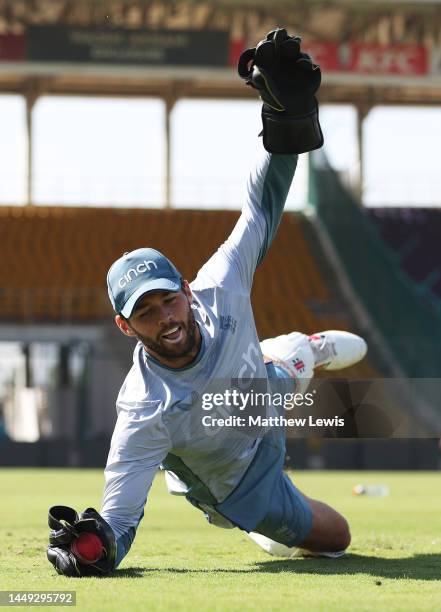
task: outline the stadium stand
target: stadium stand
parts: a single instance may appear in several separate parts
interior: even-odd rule
[[[1,207],[0,212],[0,235],[4,256],[0,262],[0,317],[2,321],[31,322],[72,322],[111,321],[112,314],[105,287],[106,272],[111,263],[124,252],[146,244],[163,251],[175,262],[186,278],[193,279],[198,269],[225,239],[237,220],[239,212],[226,211],[115,209],[53,207]],[[327,313],[326,304],[334,299],[302,232],[302,217],[291,213],[285,213],[277,237],[255,278],[253,297],[257,326],[261,337],[273,336],[294,329],[310,333],[329,328],[348,329],[348,313]],[[366,364],[354,369],[354,375],[370,376],[373,370]],[[318,303],[322,305],[318,314],[310,305]]]
[[[323,152],[317,152],[311,158],[311,195],[319,216],[331,239],[352,285],[407,376],[414,378],[439,377],[440,312],[438,308],[420,292],[409,276],[400,266],[398,253],[400,249],[410,249],[403,259],[408,262],[414,238],[406,224],[397,233],[392,230],[390,221],[386,216],[385,233],[396,247],[394,252],[385,245],[368,214],[363,211],[341,184],[336,173],[332,169],[326,159]],[[417,259],[421,262],[420,268],[434,261],[431,249],[429,258],[422,237]],[[415,227],[414,220],[408,223]]]
[[[110,314],[105,287],[105,278],[108,267],[121,253],[147,244],[165,252],[178,265],[186,278],[193,278],[200,266],[226,237],[237,219],[239,213],[231,212],[130,210],[126,211],[115,210],[36,207],[30,208],[0,208],[2,241],[5,256],[2,261],[0,276],[3,295],[10,299],[2,299],[1,311],[2,317],[22,318],[27,312],[33,320],[46,319],[58,320],[106,317]],[[271,252],[264,268],[263,278],[257,281],[256,298],[262,298],[266,291],[274,301],[274,295],[284,296],[297,301],[310,298],[326,299],[327,294],[294,219],[286,215],[275,246]],[[270,273],[272,264],[288,272],[289,283],[284,279]],[[291,266],[292,260],[287,258],[295,243],[296,259],[302,262],[302,266]],[[312,323],[302,311],[299,315],[299,322],[308,326]],[[264,309],[260,318],[264,333],[268,325]],[[95,302],[89,298],[95,290],[103,298]],[[12,311],[14,302],[20,307]]]
[[[435,303],[441,308],[441,252],[439,248],[439,238],[441,234],[441,211],[437,209],[394,208],[392,209],[376,208],[366,210],[365,213],[368,219],[372,220],[381,237],[393,253],[402,269],[415,284],[418,291],[422,294],[434,299]]]

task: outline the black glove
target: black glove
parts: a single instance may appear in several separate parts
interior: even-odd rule
[[[263,143],[266,150],[275,153],[303,153],[320,148],[323,144],[323,137],[318,117],[318,105],[315,95],[321,83],[321,72],[318,65],[313,64],[309,55],[300,51],[301,38],[288,36],[286,29],[276,29],[268,33],[266,38],[258,43],[256,47],[244,51],[239,59],[238,72],[247,84],[259,90],[262,101]]]
[[[116,545],[114,533],[108,524],[94,508],[87,508],[79,517],[75,510],[66,506],[54,506],[49,509],[48,522],[49,526],[52,530],[49,536],[49,545],[47,549],[47,558],[52,563],[59,574],[74,577],[109,574],[114,568],[116,553]],[[101,548],[98,559],[91,562],[85,560],[78,552],[76,544],[83,533],[93,534],[98,537],[101,542]]]

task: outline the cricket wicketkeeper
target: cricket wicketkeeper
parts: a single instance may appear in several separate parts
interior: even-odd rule
[[[166,470],[166,483],[171,493],[184,495],[216,527],[240,528],[269,553],[291,556],[299,548],[318,554],[338,557],[351,543],[347,521],[334,509],[301,493],[282,470],[285,453],[285,432],[281,426],[263,430],[220,427],[214,429],[200,425],[204,414],[200,398],[226,381],[238,389],[269,388],[275,380],[283,380],[298,392],[304,392],[315,368],[340,369],[361,360],[367,350],[364,340],[350,333],[334,331],[322,332],[309,336],[295,332],[258,342],[250,298],[254,272],[264,257],[276,233],[297,164],[298,154],[322,147],[323,141],[315,95],[321,80],[320,68],[300,49],[300,38],[288,36],[284,28],[271,31],[255,48],[245,51],[239,62],[239,75],[259,91],[262,101],[263,152],[249,179],[242,214],[228,239],[204,265],[190,285],[166,256],[149,247],[126,253],[111,266],[107,278],[109,297],[116,313],[115,322],[124,335],[138,339],[131,368],[116,399],[118,416],[105,471],[106,484],[100,513],[90,507],[79,515],[71,508],[56,505],[49,510],[50,542],[46,555],[59,574],[75,576],[108,574],[118,567],[133,543],[153,479],[159,468]],[[234,410],[227,404],[217,407],[225,417]]]

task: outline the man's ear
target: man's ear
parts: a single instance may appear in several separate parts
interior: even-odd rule
[[[182,289],[190,303],[192,302],[192,293],[189,284],[187,280],[183,280],[182,283]]]
[[[124,334],[128,336],[133,337],[135,336],[135,333],[130,326],[128,322],[125,318],[118,314],[118,315],[115,316],[115,322],[118,327],[121,331]]]

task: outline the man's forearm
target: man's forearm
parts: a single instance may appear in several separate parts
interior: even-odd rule
[[[251,173],[248,188],[249,199],[248,204],[254,217],[263,214],[265,222],[265,232],[260,249],[257,264],[261,262],[273,240],[278,228],[297,165],[298,155],[267,154],[269,159],[263,169],[263,173],[259,175],[259,171],[262,172],[262,168],[258,168],[256,173]]]

